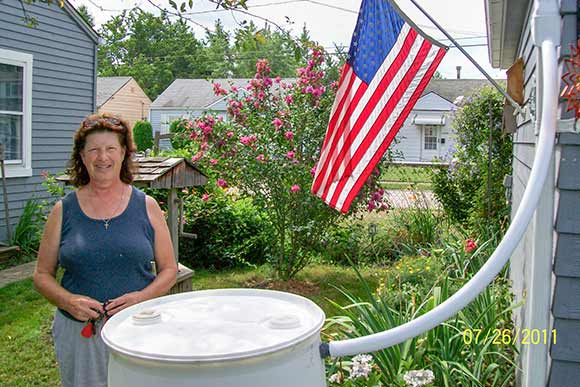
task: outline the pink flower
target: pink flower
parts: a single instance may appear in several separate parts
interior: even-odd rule
[[[227,90],[223,89],[220,84],[220,83],[216,83],[218,82],[212,84],[213,90],[215,95],[227,95]]]
[[[204,156],[203,152],[199,152],[197,153],[193,156],[192,157],[192,161],[195,162],[200,159]]]
[[[291,186],[290,190],[292,193],[296,193],[296,192],[300,191],[300,186],[296,184],[295,184]]]
[[[285,102],[289,105],[293,104],[294,100],[293,101],[293,96],[291,95],[287,95],[285,98]]]
[[[257,140],[257,137],[254,135],[250,135],[252,136],[242,136],[240,139],[240,143],[242,143],[244,145],[250,145]]]
[[[277,76],[274,80],[275,83],[280,83],[281,81],[281,77],[279,76]]]
[[[271,71],[268,60],[266,59],[261,59],[257,61],[256,66],[256,70],[259,76],[260,75],[264,75],[270,73]]]
[[[234,132],[232,131],[228,131],[226,134],[227,137],[230,138],[234,136]]]
[[[277,128],[275,129],[280,129],[280,127],[284,124],[282,120],[277,117],[272,121],[272,124]]]
[[[261,162],[265,161],[265,157],[264,154],[259,154],[256,158],[257,161],[263,161]]]
[[[467,239],[465,242],[464,250],[466,253],[470,253],[475,249],[477,248],[477,244],[471,239]]]
[[[202,201],[207,202],[209,199],[209,195],[206,193],[204,193],[201,198]]]
[[[219,162],[215,159],[212,159],[208,162],[212,165],[214,166]]]
[[[225,188],[227,186],[227,182],[222,178],[219,178],[217,181],[217,185],[222,188]]]
[[[313,166],[310,171],[310,173],[313,177],[315,175],[317,167],[316,169],[316,166]]]
[[[284,134],[287,140],[292,140],[293,136],[294,138],[294,133],[291,131],[286,131],[288,132],[284,132],[286,133]]]
[[[231,92],[237,93],[238,92],[238,88],[235,86],[231,86]]]
[[[312,91],[312,94],[317,97],[323,94],[324,93],[325,89],[322,85],[320,88],[317,88]]]
[[[295,156],[295,152],[293,151],[289,151],[288,153],[287,151],[287,156],[289,159],[293,159]]]

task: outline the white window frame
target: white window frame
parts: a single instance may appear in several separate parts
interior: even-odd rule
[[[436,151],[438,150],[438,146],[439,138],[438,133],[437,126],[433,125],[424,125],[423,128],[423,150],[428,151]],[[426,142],[427,137],[431,138],[435,138],[434,145],[435,143],[435,148],[426,148],[427,144],[427,140]],[[427,130],[433,130],[432,135],[428,136],[427,135]]]
[[[166,113],[162,112],[160,115],[160,134],[168,134],[171,122],[172,122],[179,119],[185,118],[186,114],[182,113],[170,112],[172,113]]]
[[[28,177],[32,176],[32,81],[33,55],[25,53],[4,49],[0,49],[0,63],[5,64],[23,67],[23,106],[22,129],[22,160],[5,160],[6,178],[20,177]],[[3,175],[0,169],[0,177]]]

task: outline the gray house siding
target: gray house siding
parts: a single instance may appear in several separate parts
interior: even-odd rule
[[[577,332],[580,331],[580,208],[580,176],[578,167],[580,152],[580,136],[572,133],[559,133],[557,139],[553,167],[540,206],[544,205],[546,213],[544,217],[535,216],[510,263],[510,275],[516,300],[524,300],[524,306],[515,311],[513,316],[516,327],[534,329],[543,323],[537,320],[538,311],[532,310],[532,298],[535,304],[539,292],[542,297],[547,295],[551,301],[551,328],[556,329],[556,344],[551,341],[550,347],[520,345],[520,370],[517,377],[518,385],[531,386],[530,374],[536,371],[533,365],[538,365],[542,357],[547,367],[544,381],[536,381],[537,385],[546,385],[550,387],[577,387],[580,379],[580,340]],[[536,125],[528,111],[526,117],[518,121],[519,127],[514,136],[512,215],[516,211],[522,198],[534,159],[536,136]],[[528,108],[535,102],[540,109],[540,97],[535,95],[535,81],[539,79],[537,69],[537,51],[532,44],[531,29],[531,1],[527,19],[520,40],[518,55],[525,60],[525,103]],[[570,54],[570,44],[575,43],[577,38],[576,18],[577,5],[575,0],[563,0],[561,4],[562,28],[561,56]],[[538,264],[538,260],[553,260],[552,273],[537,273],[533,266]],[[564,119],[572,117],[572,112],[565,112],[565,105],[561,104],[559,118]],[[551,274],[552,279],[547,279],[543,291],[537,280]]]
[[[95,110],[94,100],[96,76],[96,36],[88,34],[87,29],[73,15],[69,5],[64,9],[54,4],[50,6],[38,3],[24,5],[29,15],[38,18],[38,28],[29,28],[22,22],[23,14],[20,4],[16,0],[0,1],[0,49],[4,49],[33,55],[32,84],[32,177],[7,177],[7,186],[11,222],[14,228],[27,201],[32,198],[45,199],[49,196],[41,185],[43,170],[53,174],[64,171],[72,148],[72,136],[83,117]],[[4,206],[0,204],[0,240],[5,240],[6,234]]]

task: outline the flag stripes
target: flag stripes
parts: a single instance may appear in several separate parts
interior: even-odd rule
[[[317,166],[311,191],[332,207],[346,213],[356,195],[367,180],[414,106],[448,49],[426,37],[397,13],[397,9],[387,0],[363,0],[347,63],[343,69],[337,94],[332,109],[326,135]]]

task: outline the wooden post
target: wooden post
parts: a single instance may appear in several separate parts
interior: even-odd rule
[[[156,156],[159,151],[160,135],[160,133],[159,131],[155,131],[154,138],[154,144],[153,151]]]
[[[177,188],[172,188],[169,190],[168,205],[168,225],[173,245],[176,262],[179,263],[179,254],[178,250],[179,240],[179,199],[177,195]]]
[[[3,199],[5,212],[6,223],[7,233],[7,240],[10,241],[12,237],[11,226],[10,221],[9,210],[8,197],[6,187],[6,174],[4,162],[4,144],[0,143],[0,164],[2,176],[3,195]]]

